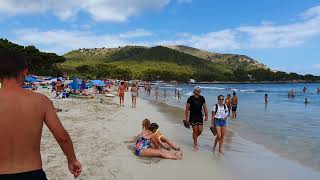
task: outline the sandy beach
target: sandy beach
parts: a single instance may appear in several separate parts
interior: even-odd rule
[[[118,97],[112,98],[103,97],[103,103],[98,97],[89,100],[77,99],[65,99],[53,100],[55,107],[64,110],[58,114],[61,121],[72,137],[77,155],[83,166],[83,172],[79,179],[156,179],[173,179],[177,177],[184,179],[192,179],[200,177],[196,174],[190,173],[196,171],[203,177],[211,178],[218,175],[221,171],[218,166],[215,167],[210,159],[196,155],[202,151],[197,152],[193,152],[191,148],[183,145],[181,146],[184,153],[184,157],[182,161],[162,160],[155,158],[140,158],[135,156],[133,150],[134,140],[134,136],[141,131],[141,122],[144,118],[148,118],[152,121],[159,123],[164,133],[174,141],[176,136],[174,127],[164,114],[158,111],[158,109],[145,100],[139,99],[138,105],[137,109],[132,109],[128,103],[129,98],[127,94],[126,99],[126,105],[123,109],[117,105]],[[68,171],[66,160],[62,152],[47,128],[44,126],[42,144],[41,149],[43,162],[43,166],[49,179],[74,179]],[[226,179],[233,179],[226,176]]]
[[[280,157],[267,151],[266,149],[257,145],[253,147],[251,143],[233,136],[230,130],[225,144],[226,154],[222,156],[217,154],[213,155],[212,150],[212,144],[205,143],[214,138],[206,129],[200,139],[200,151],[193,151],[192,146],[191,131],[186,129],[182,126],[180,121],[183,117],[183,112],[173,108],[138,98],[137,109],[132,109],[129,94],[126,94],[125,108],[117,106],[118,98],[97,97],[93,99],[67,99],[53,100],[55,107],[63,109],[63,112],[58,113],[61,121],[70,134],[73,140],[77,156],[83,166],[83,172],[79,179],[90,180],[118,179],[122,180],[129,179],[137,180],[146,179],[160,180],[165,179],[213,179],[217,178],[225,180],[238,179],[301,179],[305,177],[308,179],[316,179],[320,177],[318,173],[281,159]],[[170,160],[164,160],[156,158],[141,158],[135,156],[133,150],[135,141],[133,137],[141,131],[141,122],[144,118],[148,118],[153,122],[157,122],[160,126],[160,130],[174,142],[180,145],[184,154],[183,160],[178,161]],[[43,162],[43,167],[46,172],[49,179],[73,179],[68,170],[66,159],[55,140],[46,127],[44,126],[41,150]],[[204,126],[207,128],[209,123]]]

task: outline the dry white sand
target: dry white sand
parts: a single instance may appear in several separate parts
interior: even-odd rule
[[[83,172],[79,179],[90,179],[94,180],[113,179],[131,179],[135,180],[148,179],[160,180],[167,179],[210,179],[214,178],[227,179],[234,179],[223,173],[217,164],[212,162],[212,156],[208,152],[206,156],[202,151],[196,152],[192,151],[190,146],[181,146],[184,153],[184,159],[179,161],[169,160],[163,160],[156,158],[140,158],[134,155],[133,149],[134,145],[133,137],[141,131],[141,122],[144,118],[148,118],[152,121],[160,124],[164,133],[173,141],[175,141],[175,126],[168,120],[166,115],[158,111],[157,107],[142,99],[138,99],[138,105],[136,109],[131,109],[131,102],[127,93],[126,98],[126,105],[123,109],[117,105],[118,101],[118,97],[112,98],[103,97],[103,103],[99,97],[90,100],[78,99],[70,99],[54,100],[55,107],[70,111],[58,113],[59,117],[63,124],[70,134],[74,142],[75,150],[79,160],[83,166]],[[43,167],[46,172],[49,179],[73,179],[68,170],[66,159],[47,127],[44,127],[41,150],[43,162]]]

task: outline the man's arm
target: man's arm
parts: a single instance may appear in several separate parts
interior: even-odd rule
[[[215,113],[216,112],[212,111],[212,119],[211,117],[212,125],[210,126],[214,127],[214,121]]]
[[[208,112],[206,104],[204,102],[203,107],[203,108],[205,115],[205,121],[208,121]]]
[[[189,111],[190,105],[188,102],[186,105],[185,113],[185,117],[186,119],[184,120],[189,121]]]
[[[54,109],[53,103],[48,99],[46,97],[45,100],[44,104],[45,110],[45,119],[44,121],[47,126],[53,135],[60,146],[66,157],[68,161],[69,167],[70,172],[76,177],[80,176],[81,170],[81,165],[78,161],[75,154],[73,144],[71,139],[68,133],[64,128],[59,119]]]

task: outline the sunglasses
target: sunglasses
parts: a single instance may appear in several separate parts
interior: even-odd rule
[[[196,90],[195,92],[202,92],[197,90]]]
[[[225,99],[218,99],[222,101],[223,100]]]

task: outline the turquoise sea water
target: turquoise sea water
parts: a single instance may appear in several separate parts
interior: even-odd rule
[[[228,120],[228,126],[237,134],[242,138],[263,146],[281,156],[287,159],[295,161],[301,164],[312,168],[317,171],[320,171],[320,158],[319,154],[320,150],[320,94],[316,94],[316,89],[320,87],[320,83],[299,83],[295,84],[204,84],[198,84],[202,89],[202,94],[206,99],[207,104],[209,111],[217,101],[217,96],[221,94],[225,96],[235,91],[239,97],[238,116],[238,120]],[[192,90],[195,85],[178,85],[177,88],[181,88],[182,99],[179,101],[174,95],[175,86],[165,86],[161,87],[161,96],[159,100],[173,106],[184,108],[187,98],[192,94]],[[295,89],[296,95],[294,98],[288,98],[287,93],[290,89]],[[264,102],[264,96],[266,93],[269,97],[269,102],[266,106]],[[167,98],[163,98],[163,90],[167,89]],[[145,98],[150,99],[154,99],[154,92],[151,92],[151,96]],[[309,90],[305,93],[302,92],[303,87],[307,87]],[[304,101],[305,97],[309,99],[309,103],[305,105]]]

